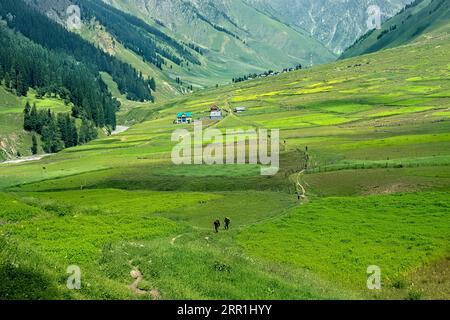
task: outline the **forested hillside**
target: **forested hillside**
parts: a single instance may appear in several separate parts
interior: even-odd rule
[[[120,107],[120,102],[115,99],[99,73],[108,73],[115,81],[121,94],[132,100],[144,101],[153,100],[151,89],[155,87],[154,79],[146,79],[131,66],[100,50],[77,35],[69,31],[22,1],[5,0],[0,3],[0,121],[2,125],[0,132],[0,158],[10,158],[42,152],[56,152],[65,148],[85,143],[97,137],[97,128],[108,127],[107,132],[116,128],[116,113]],[[34,107],[30,106],[29,100],[33,101]]]
[[[82,39],[81,37],[67,30],[60,25],[52,21],[45,16],[34,9],[21,0],[6,0],[0,3],[0,16],[4,18],[9,28],[14,29],[18,31],[33,41],[51,50],[63,52],[75,58],[77,61],[82,62],[95,73],[102,71],[109,73],[117,83],[121,93],[127,93],[128,97],[133,100],[151,100],[152,96],[149,87],[149,81],[140,77],[138,73],[130,66],[99,50],[91,44]]]
[[[5,119],[15,119],[5,127],[12,128],[8,133],[1,130],[0,138],[2,158],[31,153],[35,154],[39,152],[37,136],[41,136],[42,144],[42,150],[49,153],[57,152],[67,147],[71,147],[88,142],[97,137],[97,128],[108,126],[112,131],[116,126],[116,114],[120,105],[118,101],[112,97],[106,86],[98,75],[85,65],[81,64],[71,57],[63,53],[51,51],[35,43],[2,25],[0,29],[0,84],[7,90],[1,96],[0,111]],[[34,93],[35,106],[31,107],[29,101],[24,105],[23,120],[17,117],[9,118],[9,112],[16,115],[15,108],[21,99],[16,102],[6,97],[13,95],[27,99],[31,98],[29,93],[32,89]],[[49,109],[54,107],[51,103],[48,109],[37,110],[36,101],[40,104],[44,104],[49,98],[57,99],[66,105],[65,112],[56,114]],[[7,150],[23,150],[22,144],[27,143],[27,139],[9,141],[8,137],[20,135],[21,128],[30,133],[31,137],[31,148],[26,152],[22,151],[15,154],[8,154]],[[78,131],[75,119],[80,119],[82,124]]]
[[[0,30],[0,77],[5,87],[14,90],[18,96],[26,96],[30,87],[36,89],[38,97],[43,97],[48,94],[57,95],[67,103],[71,102],[74,106],[72,111],[73,115],[82,117],[94,121],[97,126],[101,127],[105,125],[115,126],[115,116],[118,106],[104,84],[92,70],[85,65],[79,63],[71,57],[63,53],[53,52],[2,26]]]
[[[200,64],[200,62],[195,56],[190,48],[178,42],[158,29],[147,24],[140,19],[112,7],[100,1],[84,0],[77,0],[73,2],[80,6],[83,17],[86,20],[96,19],[118,40],[125,45],[125,47],[130,49],[143,57],[145,61],[152,63],[161,69],[164,64],[166,64],[165,59],[179,65],[183,62],[189,62],[195,64]]]

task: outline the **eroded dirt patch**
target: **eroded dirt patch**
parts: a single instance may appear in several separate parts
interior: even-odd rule
[[[136,295],[143,296],[147,295],[153,300],[160,300],[161,298],[160,292],[157,289],[143,290],[139,288],[140,283],[142,282],[144,277],[139,269],[135,267],[134,266],[130,273],[131,277],[135,280],[134,281],[129,287]]]
[[[409,192],[413,192],[417,191],[417,187],[416,187],[412,185],[401,183],[394,183],[390,184],[382,185],[378,186],[378,185],[368,188],[364,191],[363,190],[362,195],[387,195],[397,193]]]

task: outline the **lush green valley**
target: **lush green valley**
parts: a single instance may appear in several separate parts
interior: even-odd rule
[[[450,213],[448,201],[450,193],[450,58],[450,24],[446,23],[430,32],[425,32],[404,46],[279,75],[196,92],[170,100],[135,104],[119,113],[119,123],[137,122],[125,132],[67,149],[34,162],[0,164],[0,298],[12,299],[450,299]],[[260,176],[259,165],[174,165],[171,160],[173,130],[180,128],[191,130],[190,126],[172,124],[178,112],[191,112],[196,120],[207,117],[212,104],[220,106],[225,114],[223,120],[207,120],[205,124],[222,132],[232,128],[281,129],[280,170],[275,176]],[[18,139],[23,138],[22,119],[23,104],[34,97],[32,90],[25,98],[0,87],[0,134],[15,131]],[[82,274],[81,290],[68,290],[66,268],[71,265],[80,266]],[[367,289],[367,268],[371,265],[379,266],[382,273],[382,290]],[[60,98],[54,96],[36,100],[39,107],[62,111],[68,108]],[[231,230],[214,233],[213,220],[231,218]],[[245,107],[245,113],[232,112],[239,107]],[[112,77],[103,74],[112,87]],[[299,185],[306,191],[300,197]]]

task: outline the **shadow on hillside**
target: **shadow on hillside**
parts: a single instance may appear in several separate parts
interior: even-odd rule
[[[0,292],[0,300],[45,300],[62,298],[62,295],[53,283],[51,283],[51,280],[40,273],[30,269],[8,263],[0,266]]]

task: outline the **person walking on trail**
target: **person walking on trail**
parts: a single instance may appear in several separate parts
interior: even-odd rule
[[[225,230],[229,230],[229,228],[231,221],[227,216],[224,220],[224,226]]]
[[[215,220],[214,223],[214,228],[216,233],[220,232],[219,231],[220,226],[220,222],[219,220]]]

